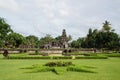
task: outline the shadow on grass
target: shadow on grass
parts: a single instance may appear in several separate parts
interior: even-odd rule
[[[84,67],[74,66],[70,66],[72,67],[68,67],[67,70],[68,71],[78,72],[91,73],[98,73],[88,68]]]
[[[87,66],[83,66],[83,67],[91,69],[96,69],[98,67]]]

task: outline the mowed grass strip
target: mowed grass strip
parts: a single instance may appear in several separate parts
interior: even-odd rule
[[[120,58],[116,58],[102,59],[86,59],[70,60],[59,60],[62,61],[71,61],[76,64],[82,66],[91,66],[96,68],[98,69],[95,69],[97,73],[86,73],[72,72],[70,71],[66,73],[63,74],[65,75],[57,75],[52,72],[33,73],[24,73],[27,71],[24,69],[20,69],[20,68],[33,65],[38,64],[44,65],[46,63],[52,61],[60,61],[58,60],[35,60],[37,59],[33,60],[28,59],[24,60],[20,59],[21,60],[17,59],[15,60],[9,59],[11,60],[5,59],[4,60],[2,55],[0,55],[0,80],[119,80],[120,78],[119,73],[120,75]],[[59,70],[58,68],[57,70]]]

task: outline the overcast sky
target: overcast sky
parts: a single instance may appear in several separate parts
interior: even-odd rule
[[[7,23],[9,23],[14,31],[22,34],[27,36],[28,35],[35,35],[40,38],[41,37],[45,36],[46,34],[50,34],[54,37],[60,35],[61,35],[63,29],[66,29],[66,31],[68,35],[72,35],[73,39],[77,39],[78,37],[82,37],[87,35],[89,27],[90,28],[97,29],[101,29],[102,26],[104,21],[107,20],[111,23],[112,28],[115,29],[118,34],[120,34],[120,0],[0,0],[0,17],[2,17],[6,19]]]

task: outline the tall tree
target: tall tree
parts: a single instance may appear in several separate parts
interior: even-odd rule
[[[28,44],[34,47],[34,48],[37,47],[38,43],[38,39],[39,41],[38,37],[37,37],[33,35],[30,35],[26,37],[27,43]]]
[[[120,41],[118,34],[113,32],[99,32],[96,37],[97,47],[100,48],[106,48],[113,49],[118,47],[119,45],[119,39]]]
[[[75,40],[71,42],[71,47],[74,48],[80,48],[79,42],[76,40]]]
[[[92,35],[92,29],[90,28],[88,32],[87,37],[91,37]]]
[[[10,26],[4,19],[5,18],[1,18],[0,16],[0,47],[6,46],[4,44],[6,43],[6,39],[7,35],[11,33],[12,32],[13,32]]]
[[[106,20],[103,24],[102,30],[106,32],[109,32],[111,29],[110,25],[112,25]]]
[[[99,31],[98,32],[96,35],[95,40],[97,49],[98,48],[104,48],[113,49],[117,47],[118,47],[119,43],[119,38],[118,34],[113,31],[112,28],[111,26],[110,28],[110,23],[108,21],[105,21],[104,25],[103,23],[103,29]]]
[[[76,48],[80,48],[84,45],[83,44],[85,38],[78,38],[78,39],[71,42],[71,47]]]
[[[14,33],[10,33],[7,37],[7,41],[9,44],[9,46],[10,44],[12,48],[13,47],[17,48],[21,45],[26,43],[26,41],[25,37],[18,33],[12,32]]]
[[[45,45],[46,44],[50,44],[53,40],[54,42],[54,38],[50,36],[52,35],[47,34],[47,35],[39,40],[39,45],[40,47]]]
[[[120,39],[117,33],[114,32],[110,26],[110,23],[107,21],[106,20],[102,27],[102,30],[100,30],[94,29],[96,30],[89,29],[88,33],[85,39],[82,44],[82,47],[89,48],[97,48],[102,49],[100,48],[114,49],[118,47],[119,47],[120,41]]]
[[[87,37],[86,36],[84,43],[83,41],[82,47],[91,48],[95,48],[96,43],[96,39],[95,38],[98,32],[98,30],[97,29],[93,30],[90,28],[88,32]]]

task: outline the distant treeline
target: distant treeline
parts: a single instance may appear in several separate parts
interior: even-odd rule
[[[58,36],[54,38],[50,35],[49,34],[44,37],[40,38],[40,39],[37,37],[33,35],[25,36],[22,35],[13,31],[11,28],[11,26],[3,19],[5,18],[0,18],[0,48],[41,48],[46,44],[48,44],[52,42],[60,42],[61,38],[61,36]],[[70,42],[69,45],[72,48],[91,48],[100,49],[104,48],[111,49],[115,49],[119,50],[120,46],[120,37],[116,32],[115,34],[115,30],[111,27],[109,22],[108,21],[104,21],[106,22],[104,23],[101,30],[95,29],[94,30],[90,28],[88,32],[87,36],[80,38],[79,38],[76,40]],[[71,36],[67,36],[69,42],[72,38]]]

